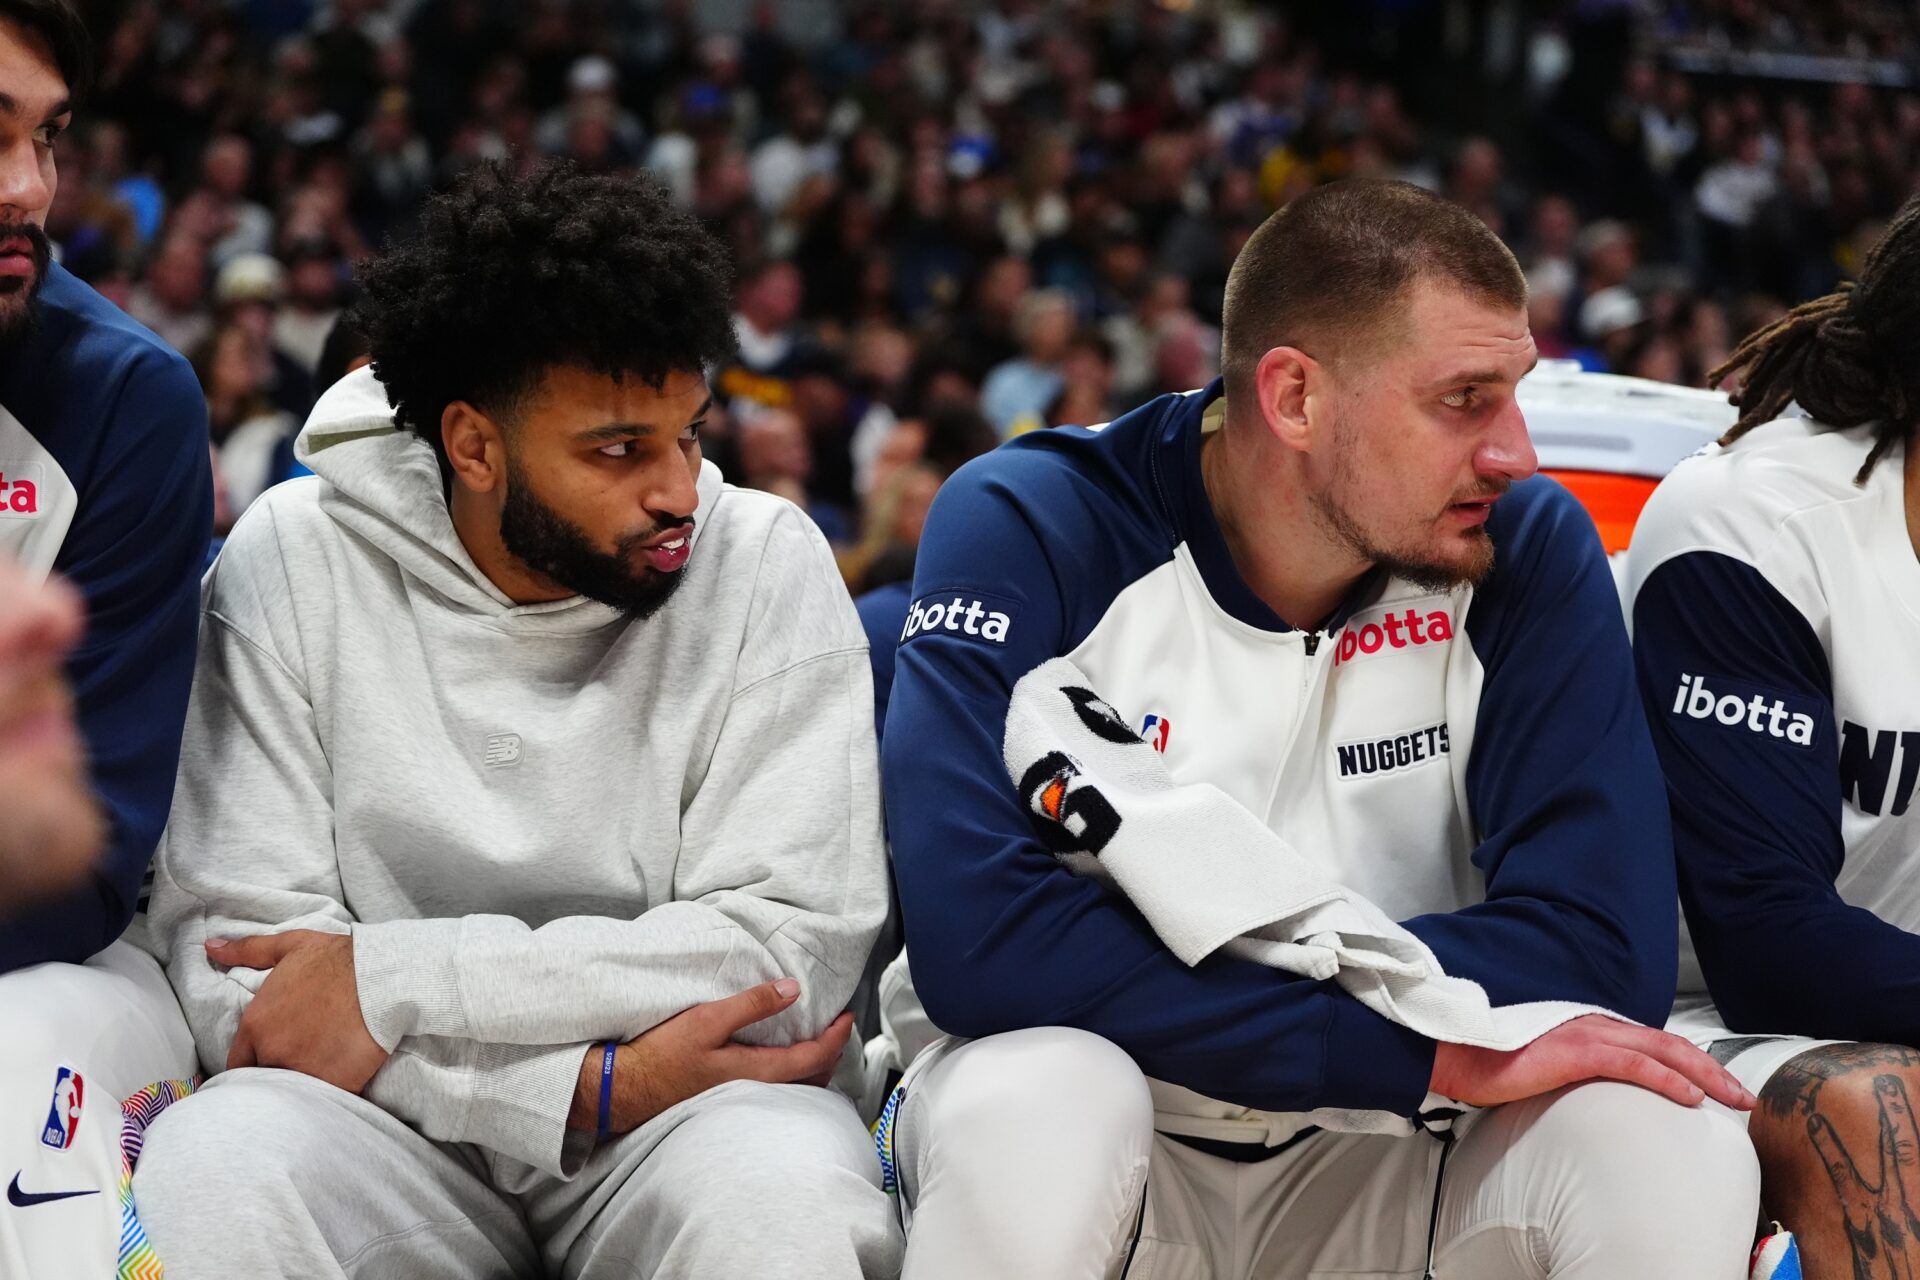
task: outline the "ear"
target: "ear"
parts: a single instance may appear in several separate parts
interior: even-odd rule
[[[441,424],[442,441],[456,481],[475,493],[487,493],[503,485],[505,480],[505,445],[500,427],[494,420],[468,402],[455,400],[444,407]]]
[[[1325,372],[1315,359],[1297,348],[1283,346],[1270,349],[1260,359],[1255,372],[1256,397],[1262,420],[1277,441],[1290,449],[1305,450],[1312,444],[1316,399],[1326,395]]]

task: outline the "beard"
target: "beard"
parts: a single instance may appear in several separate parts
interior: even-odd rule
[[[1339,454],[1328,488],[1311,496],[1331,539],[1392,576],[1401,578],[1426,591],[1441,593],[1462,585],[1479,586],[1491,572],[1496,554],[1485,524],[1461,531],[1464,545],[1447,555],[1437,546],[1391,546],[1371,531],[1342,502],[1339,495],[1353,491],[1353,459],[1356,440],[1347,422],[1336,425]],[[1500,496],[1510,487],[1506,481],[1488,483],[1455,501]]]
[[[1443,593],[1461,585],[1480,586],[1491,572],[1495,557],[1495,548],[1484,526],[1470,528],[1461,532],[1466,546],[1454,555],[1408,549],[1391,549],[1375,542],[1349,513],[1325,493],[1313,498],[1330,532],[1338,541],[1391,576],[1401,578],[1428,592]]]
[[[623,611],[637,621],[655,614],[670,598],[687,569],[664,573],[649,567],[633,568],[642,543],[671,528],[692,527],[692,519],[667,521],[646,530],[622,536],[612,554],[598,549],[586,533],[545,503],[534,492],[525,475],[510,461],[508,465],[508,493],[502,508],[500,534],[506,549],[531,569],[567,589]]]
[[[37,296],[46,278],[51,258],[50,242],[41,228],[29,222],[17,223],[0,223],[0,241],[21,237],[29,241],[34,270],[29,278],[0,277],[0,347],[23,341],[35,331],[37,318]]]

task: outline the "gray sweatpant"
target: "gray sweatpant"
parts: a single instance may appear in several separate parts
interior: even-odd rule
[[[552,1276],[575,1280],[632,1280],[768,1276],[843,1280],[897,1276],[903,1250],[895,1209],[880,1187],[876,1154],[849,1101],[822,1088],[734,1081],[697,1096],[594,1152],[576,1177],[563,1181],[472,1146],[432,1142],[370,1102],[297,1073],[263,1068],[225,1072],[160,1116],[149,1131],[134,1183],[136,1207],[169,1280],[323,1280],[460,1280]]]

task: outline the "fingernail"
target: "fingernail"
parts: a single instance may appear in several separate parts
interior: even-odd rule
[[[783,978],[774,983],[775,991],[784,999],[793,999],[799,994],[800,984],[792,978]]]
[[[205,946],[211,949],[223,949],[231,945],[227,939],[219,937],[210,937],[205,940]]]

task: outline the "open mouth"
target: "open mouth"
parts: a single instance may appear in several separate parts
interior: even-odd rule
[[[641,553],[651,567],[662,573],[675,572],[684,566],[690,556],[692,525],[684,525],[641,546]]]
[[[1449,506],[1448,514],[1470,525],[1484,524],[1489,517],[1496,498],[1486,497],[1455,503]]]

